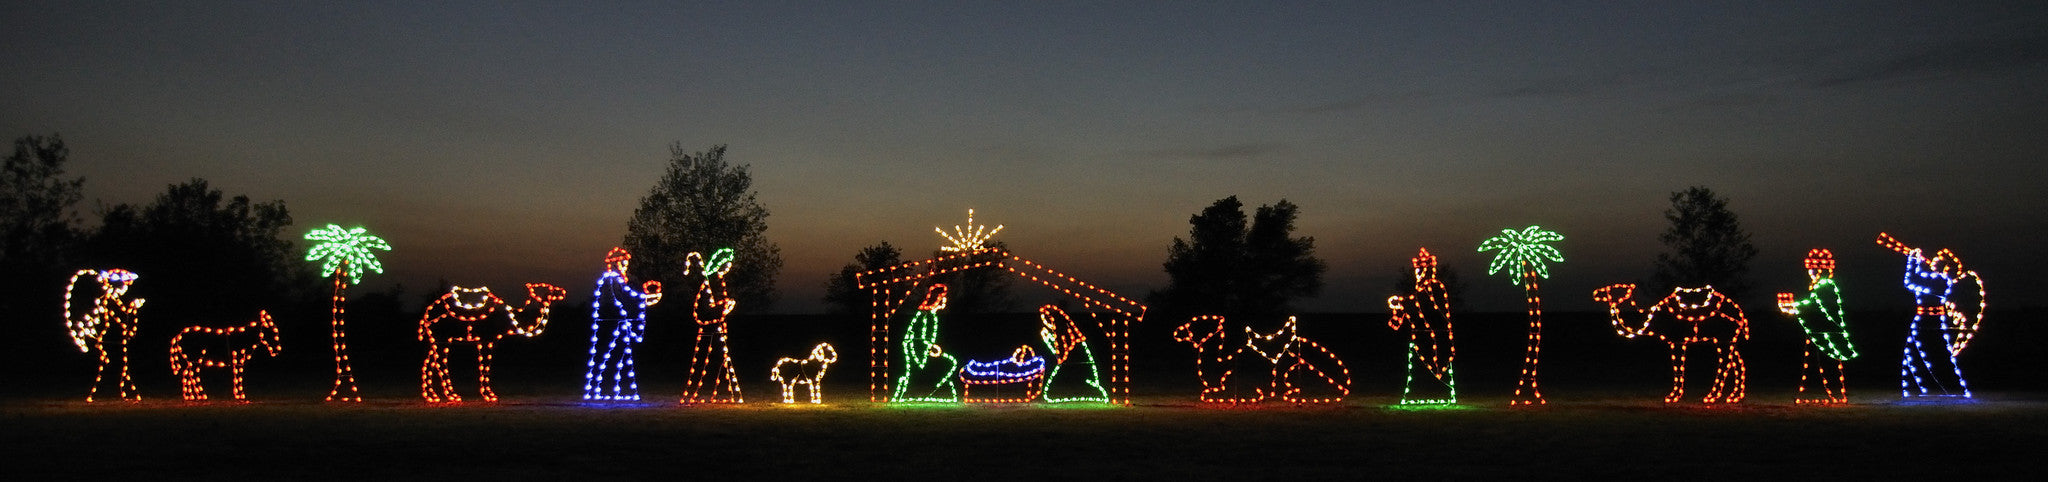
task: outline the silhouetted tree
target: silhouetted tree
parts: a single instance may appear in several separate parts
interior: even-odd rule
[[[854,261],[846,265],[835,275],[827,280],[824,299],[834,313],[866,315],[870,311],[872,302],[867,292],[858,288],[856,275],[861,272],[901,264],[901,251],[886,241],[879,244],[866,247],[854,255]]]
[[[25,136],[15,140],[13,153],[0,166],[0,293],[11,294],[0,298],[0,313],[17,314],[30,307],[26,302],[33,300],[35,306],[48,305],[47,299],[62,291],[62,277],[70,272],[74,245],[80,234],[74,207],[81,200],[83,178],[65,179],[63,165],[68,157],[68,149],[59,135]]]
[[[1740,226],[1736,214],[1729,210],[1726,201],[1706,187],[1695,186],[1683,191],[1670,193],[1671,208],[1664,213],[1671,226],[1659,237],[1668,250],[1657,257],[1655,279],[1666,288],[1711,285],[1724,294],[1739,298],[1750,289],[1746,277],[1749,262],[1758,252]]]
[[[77,269],[75,246],[81,236],[74,207],[82,197],[82,178],[65,178],[63,169],[69,152],[60,135],[45,136],[26,136],[16,139],[13,151],[0,166],[0,324],[13,334],[0,343],[0,362],[8,366],[24,366],[82,357],[69,343],[47,343],[67,337],[55,304],[61,299],[65,277]]]
[[[747,165],[730,166],[724,158],[727,146],[717,145],[704,152],[688,153],[678,143],[671,146],[671,158],[665,175],[647,192],[629,223],[623,243],[632,254],[633,278],[659,280],[683,297],[694,291],[698,280],[684,275],[684,261],[689,252],[710,253],[726,246],[735,250],[737,263],[726,279],[739,311],[763,310],[775,300],[775,279],[783,264],[778,246],[770,242],[765,235],[769,213],[757,200]],[[661,303],[656,310],[688,307],[690,303]]]
[[[1291,237],[1299,207],[1283,199],[1275,205],[1261,206],[1248,224],[1239,199],[1233,196],[1221,199],[1189,219],[1192,226],[1189,239],[1175,238],[1163,267],[1169,276],[1168,288],[1151,293],[1147,301],[1156,308],[1177,315],[1274,316],[1291,314],[1291,300],[1320,293],[1325,263],[1314,255],[1313,237]]]
[[[947,312],[957,315],[1008,313],[1019,310],[1019,302],[1012,293],[1015,275],[1007,270],[999,268],[983,268],[943,274],[933,277],[933,282],[947,284],[948,305]],[[995,260],[1001,257],[1000,253],[990,252],[970,257],[969,263]],[[983,243],[983,247],[993,247],[1007,252],[1007,245],[1000,240]],[[948,252],[935,252],[934,257],[955,254]]]
[[[293,221],[283,201],[253,202],[246,196],[225,197],[220,190],[210,188],[206,180],[195,178],[185,183],[171,185],[148,206],[120,204],[104,209],[101,226],[90,235],[85,245],[90,267],[124,267],[141,275],[132,290],[136,297],[149,299],[145,320],[163,320],[149,325],[172,326],[203,321],[215,323],[251,319],[259,309],[277,310],[298,301],[319,286],[316,275],[297,263],[292,240],[284,234]]]

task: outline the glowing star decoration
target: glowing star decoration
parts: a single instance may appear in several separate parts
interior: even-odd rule
[[[242,325],[223,327],[192,326],[185,328],[171,338],[169,359],[173,372],[181,379],[181,395],[185,401],[207,400],[200,370],[207,368],[228,368],[231,374],[233,399],[239,401],[246,400],[243,374],[246,364],[260,347],[269,357],[276,358],[282,347],[277,325],[266,311],[259,311],[258,319]]]
[[[541,334],[546,329],[551,305],[567,296],[564,289],[545,283],[526,283],[527,297],[517,310],[487,288],[453,287],[426,307],[416,335],[427,347],[421,368],[421,397],[428,402],[459,402],[463,399],[456,393],[447,367],[450,350],[457,344],[467,345],[475,352],[479,394],[483,401],[495,403],[498,399],[491,385],[491,368],[495,345],[505,337],[513,335],[530,338]]]
[[[1831,251],[1824,249],[1809,250],[1803,264],[1809,278],[1808,293],[1801,298],[1792,293],[1780,292],[1777,296],[1780,311],[1796,318],[1806,336],[1802,357],[1801,379],[1796,404],[1847,404],[1846,380],[1843,370],[1845,361],[1857,357],[1858,353],[1850,339],[1839,288],[1833,278],[1836,263]],[[1821,399],[1808,396],[1809,387],[1822,394]]]
[[[1454,374],[1455,342],[1450,310],[1450,302],[1445,286],[1436,277],[1437,259],[1423,248],[1412,260],[1415,283],[1411,294],[1391,296],[1386,301],[1392,315],[1387,323],[1390,329],[1407,331],[1408,343],[1404,385],[1401,404],[1440,404],[1457,403],[1457,394]]]
[[[937,342],[940,317],[938,312],[947,306],[947,289],[945,284],[935,284],[930,287],[924,300],[919,306],[904,334],[901,347],[903,373],[896,381],[890,400],[901,402],[960,402],[955,384],[959,362],[955,357],[945,352]]]
[[[1904,286],[1914,294],[1916,307],[1914,319],[1909,325],[1901,366],[1901,394],[1906,398],[1929,397],[1973,398],[1957,359],[1979,331],[1986,309],[1986,293],[1984,283],[1975,271],[1968,270],[1954,252],[1947,249],[1939,250],[1930,260],[1921,249],[1912,248],[1884,233],[1880,233],[1877,243],[1906,257]],[[1933,345],[1945,352],[1929,356],[1929,345]]]
[[[1278,400],[1299,404],[1340,402],[1349,394],[1352,381],[1349,371],[1339,358],[1317,343],[1298,334],[1296,317],[1291,317],[1274,333],[1260,333],[1247,326],[1232,331],[1224,316],[1196,316],[1175,330],[1173,335],[1175,340],[1191,344],[1197,353],[1197,374],[1204,387],[1199,399],[1212,403],[1256,403],[1268,400]],[[1235,371],[1241,367],[1265,367],[1270,369],[1265,384],[1248,383]],[[1230,336],[1234,332],[1244,333],[1241,337]],[[1248,386],[1249,396],[1242,394]]]
[[[1514,397],[1510,402],[1512,406],[1545,404],[1538,381],[1538,370],[1540,361],[1542,317],[1539,281],[1549,277],[1547,263],[1565,261],[1560,251],[1546,243],[1564,240],[1561,234],[1534,226],[1530,226],[1520,231],[1504,228],[1501,235],[1485,239],[1477,251],[1496,251],[1489,265],[1488,274],[1506,274],[1524,290],[1529,321],[1527,342],[1522,369]]]
[[[800,384],[807,387],[811,404],[822,404],[822,380],[829,366],[839,360],[836,351],[829,343],[820,343],[814,347],[807,358],[800,359],[784,357],[779,359],[770,371],[770,379],[779,384],[782,389],[783,403],[797,403],[795,397],[795,387]]]
[[[733,267],[734,249],[723,248],[713,253],[707,261],[694,251],[686,257],[685,268],[686,274],[694,269],[704,279],[696,293],[691,313],[697,327],[697,336],[692,354],[691,373],[681,403],[740,403],[744,402],[728,348],[727,318],[736,306],[736,300],[730,296],[727,289],[726,276]]]
[[[1646,312],[1634,301],[1635,284],[1614,284],[1595,290],[1593,300],[1609,305],[1611,322],[1618,334],[1626,338],[1647,337],[1659,339],[1668,345],[1672,366],[1672,388],[1663,400],[1667,403],[1677,403],[1683,396],[1686,380],[1686,361],[1688,346],[1703,343],[1716,349],[1718,365],[1712,388],[1703,399],[1703,403],[1740,403],[1746,395],[1746,366],[1737,344],[1750,336],[1747,319],[1739,305],[1710,286],[1695,288],[1676,288]]]
[[[93,384],[86,399],[87,403],[93,401],[110,365],[118,361],[118,394],[123,401],[139,402],[141,398],[132,381],[127,346],[139,328],[139,311],[145,300],[124,298],[132,283],[139,277],[134,273],[123,269],[91,270],[77,271],[67,283],[64,302],[64,312],[67,329],[74,344],[81,352],[96,354],[98,361]],[[74,310],[74,291],[80,279],[87,277],[94,279],[98,288],[90,307],[80,312]]]
[[[326,400],[333,401],[362,401],[348,358],[345,319],[346,288],[352,284],[359,284],[365,271],[382,273],[383,269],[375,254],[376,250],[390,251],[391,246],[381,238],[370,234],[362,227],[347,229],[330,223],[326,228],[314,230],[305,235],[304,239],[317,242],[309,251],[305,261],[321,261],[323,272],[331,274],[334,280],[331,315],[331,332],[336,374],[334,384]]]
[[[1110,402],[1108,392],[1103,388],[1093,352],[1083,331],[1065,312],[1054,305],[1045,305],[1040,308],[1040,339],[1052,356],[1048,361],[1051,367],[1043,385],[1042,394],[1044,401],[1052,403],[1079,402]]]
[[[632,348],[645,337],[647,309],[661,300],[661,283],[650,280],[645,282],[640,290],[635,290],[630,284],[627,273],[631,256],[622,248],[614,247],[605,258],[606,270],[598,279],[593,293],[591,336],[583,396],[583,400],[602,401],[635,401],[640,400]]]
[[[941,228],[935,226],[934,230],[952,244],[939,248],[945,252],[968,252],[984,248],[989,240],[1004,227],[1000,224],[990,231],[986,226],[973,224],[973,209],[968,209],[968,223],[963,227],[959,225],[955,225],[953,233],[948,233]]]
[[[1008,358],[989,361],[968,361],[960,374],[962,386],[962,400],[971,403],[1027,403],[1037,399],[1042,391],[1046,369],[1046,360],[1028,346],[1018,346]],[[973,391],[976,386],[986,387],[983,392],[996,391],[997,395],[974,396]]]

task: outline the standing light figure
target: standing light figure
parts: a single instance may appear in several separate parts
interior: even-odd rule
[[[707,261],[699,253],[691,252],[686,256],[685,271],[695,270],[704,278],[693,300],[691,315],[697,326],[697,334],[692,354],[690,381],[680,403],[744,403],[729,352],[727,318],[736,306],[736,301],[727,291],[726,275],[733,269],[735,256],[733,248],[723,248],[715,251]]]
[[[661,284],[657,281],[647,280],[639,291],[631,286],[627,273],[632,255],[622,248],[614,247],[605,258],[606,270],[598,279],[593,293],[591,339],[583,396],[583,400],[624,401],[639,401],[637,377],[633,360],[633,347],[644,338],[647,309],[661,300]]]
[[[1672,387],[1663,401],[1674,404],[1682,398],[1686,382],[1686,362],[1688,347],[1694,344],[1707,344],[1716,350],[1718,366],[1712,388],[1701,402],[1706,403],[1740,403],[1746,394],[1746,365],[1737,344],[1751,337],[1746,316],[1737,303],[1709,286],[1694,288],[1677,288],[1646,311],[1640,308],[1634,297],[1635,284],[1614,284],[1595,290],[1592,299],[1610,306],[1610,319],[1618,335],[1628,338],[1645,337],[1658,339],[1667,344],[1672,364]]]
[[[1523,288],[1528,312],[1528,334],[1522,370],[1511,405],[1517,406],[1545,404],[1538,382],[1538,369],[1540,360],[1542,316],[1539,281],[1548,277],[1547,262],[1564,262],[1561,252],[1547,243],[1564,240],[1563,235],[1531,225],[1520,231],[1504,228],[1501,235],[1485,239],[1477,251],[1496,251],[1488,269],[1488,274],[1506,274]]]
[[[1454,375],[1455,341],[1450,311],[1450,302],[1446,287],[1437,277],[1437,258],[1424,248],[1412,260],[1415,283],[1411,294],[1390,296],[1386,303],[1392,313],[1387,325],[1393,330],[1407,330],[1408,346],[1402,404],[1453,404],[1458,400]]]
[[[127,345],[137,332],[139,325],[139,310],[146,300],[124,298],[127,292],[139,275],[123,269],[89,270],[77,271],[67,283],[64,302],[65,321],[72,341],[81,352],[96,354],[98,359],[94,382],[88,393],[87,402],[93,402],[108,367],[118,361],[118,394],[123,401],[139,402],[142,398],[132,382]],[[74,311],[73,291],[80,279],[91,276],[97,283],[98,292],[93,298],[92,306],[81,313]]]
[[[1908,329],[1901,367],[1901,397],[1944,397],[1973,398],[1957,359],[1978,332],[1986,310],[1984,284],[1976,272],[1966,269],[1955,253],[1947,249],[1940,250],[1929,259],[1921,249],[1908,246],[1885,233],[1880,233],[1877,243],[1906,256],[1904,286],[1915,295],[1916,313]],[[1929,356],[1928,345],[1945,348],[1944,353]]]
[[[334,286],[331,308],[331,331],[335,364],[335,380],[327,401],[363,401],[354,378],[347,351],[345,316],[346,289],[349,285],[359,284],[365,271],[382,273],[383,269],[373,250],[391,250],[390,245],[380,238],[370,234],[362,227],[347,229],[331,223],[326,228],[314,230],[305,235],[304,239],[318,242],[309,251],[305,261],[321,261],[323,272],[332,273]]]
[[[229,368],[232,379],[232,398],[238,401],[246,400],[243,373],[247,362],[259,347],[273,359],[280,353],[282,346],[276,323],[266,311],[259,311],[258,319],[242,325],[223,327],[193,326],[183,329],[170,340],[170,361],[173,372],[180,377],[183,399],[187,401],[207,400],[200,371],[205,368]]]
[[[491,385],[491,368],[496,344],[506,337],[514,335],[530,338],[542,334],[548,322],[551,305],[567,296],[564,289],[545,283],[526,283],[527,298],[517,310],[486,287],[474,288],[453,287],[426,307],[418,328],[417,338],[426,344],[427,351],[421,367],[421,397],[428,402],[461,402],[461,398],[455,391],[447,366],[449,351],[458,343],[472,347],[476,357],[479,396],[488,403],[499,400]]]
[[[1809,251],[1803,263],[1809,279],[1808,292],[1804,297],[1797,297],[1792,293],[1777,294],[1780,311],[1796,318],[1806,336],[1802,357],[1801,379],[1796,404],[1847,404],[1846,380],[1843,370],[1845,361],[1857,357],[1858,353],[1850,339],[1839,288],[1833,279],[1836,262],[1830,250],[1817,248]],[[1814,398],[1807,395],[1810,387],[1821,394],[1822,398]]]

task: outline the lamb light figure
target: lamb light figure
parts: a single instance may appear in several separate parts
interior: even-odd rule
[[[810,403],[817,404],[822,403],[822,379],[830,365],[838,360],[836,350],[828,343],[820,343],[814,347],[808,358],[800,359],[786,357],[779,359],[771,371],[770,378],[781,386],[784,403],[796,403],[794,394],[796,385],[807,385],[810,397]]]

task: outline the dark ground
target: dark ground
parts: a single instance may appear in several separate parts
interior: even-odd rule
[[[248,385],[255,404],[176,402],[176,384],[154,350],[137,349],[137,375],[146,403],[81,403],[92,368],[90,355],[58,350],[32,361],[19,351],[0,400],[0,449],[8,455],[0,479],[544,479],[612,477],[635,479],[945,478],[1054,479],[1089,477],[1187,479],[1314,477],[1360,479],[1631,477],[1656,479],[1849,478],[2041,479],[2044,463],[2034,455],[2048,444],[2048,398],[2038,313],[1996,313],[1963,362],[1981,401],[1955,405],[1898,405],[1896,365],[1903,322],[1875,314],[1856,337],[1865,355],[1849,366],[1853,407],[1791,406],[1797,381],[1799,336],[1790,321],[1755,313],[1756,339],[1743,346],[1751,373],[1749,402],[1728,408],[1657,402],[1669,383],[1661,346],[1618,338],[1597,314],[1553,314],[1547,319],[1543,384],[1552,405],[1534,409],[1505,408],[1520,357],[1521,314],[1459,317],[1461,409],[1409,410],[1389,408],[1400,391],[1401,340],[1374,315],[1306,315],[1301,330],[1344,358],[1357,379],[1353,398],[1339,406],[1228,408],[1199,405],[1189,350],[1165,340],[1166,323],[1148,324],[1136,336],[1138,404],[1127,408],[1072,406],[886,406],[866,403],[864,322],[827,317],[764,317],[735,320],[733,344],[749,405],[676,406],[691,334],[680,325],[652,327],[641,360],[648,404],[594,407],[575,402],[588,336],[588,321],[557,321],[540,340],[507,340],[497,366],[498,391],[508,399],[498,405],[430,406],[417,401],[417,357],[401,329],[352,321],[359,375],[370,403],[321,404],[328,380],[323,320],[286,326],[287,356],[252,361]],[[842,361],[832,369],[825,407],[768,404],[777,393],[764,375],[775,356],[802,354],[821,338],[839,344]],[[971,356],[1004,353],[1031,320],[998,318],[948,324],[949,349]]]

